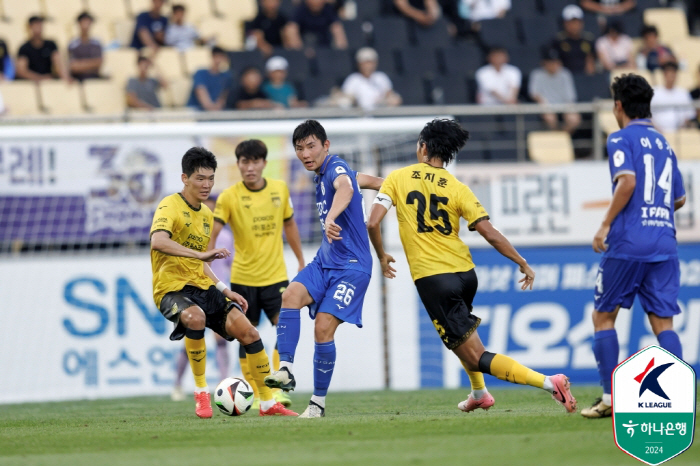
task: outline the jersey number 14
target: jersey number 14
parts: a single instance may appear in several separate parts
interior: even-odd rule
[[[671,157],[667,158],[662,172],[657,183],[656,179],[654,156],[651,154],[644,154],[643,158],[645,167],[644,194],[644,201],[648,204],[655,204],[655,189],[657,184],[664,191],[664,203],[667,207],[671,208],[671,198],[673,183],[673,163]]]

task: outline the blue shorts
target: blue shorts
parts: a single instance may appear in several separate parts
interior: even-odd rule
[[[318,312],[331,314],[342,321],[362,327],[362,310],[364,298],[371,278],[369,274],[357,270],[347,269],[324,269],[317,260],[312,260],[292,281],[304,285],[314,301],[309,307],[309,315],[313,320]]]
[[[679,262],[677,258],[661,262],[641,262],[610,258],[603,258],[599,266],[595,290],[595,309],[602,312],[612,312],[619,306],[627,309],[632,307],[635,296],[639,295],[640,302],[645,312],[654,314],[659,317],[671,317],[680,313],[680,309],[677,303],[680,285],[680,275]]]

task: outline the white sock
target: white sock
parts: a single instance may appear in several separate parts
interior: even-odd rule
[[[208,386],[204,386],[206,387],[195,387],[195,393],[208,392],[209,392],[209,390]]]
[[[285,367],[288,369],[289,373],[292,373],[293,364],[292,362],[284,361],[280,361],[280,367],[279,365],[280,370]]]
[[[543,385],[543,389],[551,393],[553,392],[554,388],[553,384],[551,381],[549,376],[546,376]]]
[[[260,406],[263,411],[266,411],[276,404],[276,402],[274,398],[273,399],[265,401],[262,401],[261,399]]]
[[[611,394],[607,394],[605,392],[602,396],[602,402],[608,406],[611,406],[612,404],[611,398]]]
[[[320,396],[312,395],[311,400],[312,401],[321,407],[325,409],[325,396]]]
[[[475,390],[473,389],[471,393],[474,399],[478,400],[482,398],[488,391],[485,387],[484,389]]]

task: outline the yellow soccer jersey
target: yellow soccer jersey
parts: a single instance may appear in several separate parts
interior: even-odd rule
[[[471,270],[474,266],[469,248],[459,237],[459,221],[461,216],[467,220],[469,229],[473,231],[476,223],[489,218],[486,211],[470,189],[443,168],[437,168],[425,163],[419,163],[392,172],[383,182],[379,196],[383,194],[389,197],[397,210],[400,236],[414,281],[423,277],[446,273],[464,272]]]
[[[294,211],[288,188],[284,181],[265,179],[265,187],[253,192],[241,181],[223,191],[218,198],[214,214],[214,220],[224,224],[230,224],[233,232],[235,252],[232,265],[231,282],[242,285],[262,287],[288,280],[283,254],[282,234],[284,221],[292,218]]]
[[[197,211],[189,204],[181,194],[177,193],[166,197],[160,202],[155,212],[150,234],[160,231],[165,231],[169,233],[172,240],[185,247],[199,251],[206,251],[208,246],[213,222],[213,216],[211,210],[203,203]],[[207,289],[214,284],[211,279],[204,274],[202,261],[191,258],[171,256],[152,249],[151,254],[154,300],[158,308],[164,295],[169,292],[178,291],[188,284],[203,289]]]

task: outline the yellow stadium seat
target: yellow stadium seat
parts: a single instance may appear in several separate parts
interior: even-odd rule
[[[214,1],[216,13],[225,16],[230,21],[244,21],[251,20],[258,14],[258,9],[256,0],[212,0]]]
[[[125,0],[86,0],[87,10],[94,16],[96,20],[105,21],[112,21],[125,19],[129,18],[126,8]]]
[[[676,80],[676,86],[682,88],[689,90],[693,89],[696,85],[696,81],[695,77],[696,73],[695,71],[691,72],[690,70],[678,70]],[[654,73],[654,79],[658,86],[664,86],[663,74],[663,70],[657,69]]]
[[[568,163],[574,161],[574,153],[572,141],[568,132],[560,131],[533,131],[528,134],[527,142],[530,159],[536,162],[549,164]]]
[[[207,47],[194,47],[187,49],[184,53],[184,63],[187,76],[192,76],[197,70],[210,67],[212,62],[212,56],[211,49]]]
[[[144,12],[149,11],[152,7],[152,0],[127,0],[128,9],[131,16],[135,17]],[[168,15],[170,10],[170,5],[166,4],[162,10],[164,14]]]
[[[46,21],[43,25],[43,35],[46,39],[53,40],[56,44],[62,56],[66,58],[69,39],[67,34],[67,30],[64,23],[60,23],[53,21]]]
[[[189,99],[192,87],[192,78],[184,78],[179,78],[168,81],[168,86],[167,90],[168,98],[168,106],[173,107],[185,107]]]
[[[152,57],[155,66],[159,74],[166,79],[171,79],[183,77],[184,70],[182,55],[177,49],[170,47],[160,47],[154,58]]]
[[[650,72],[646,69],[617,69],[610,72],[610,83],[612,84],[615,78],[624,74],[635,74],[640,76],[647,80],[649,84],[653,86],[657,84],[656,77]]]
[[[124,113],[126,109],[126,101],[125,88],[110,80],[97,80],[93,79],[83,81],[83,92],[87,109],[90,113],[106,115],[111,115]]]
[[[29,18],[35,15],[40,16],[44,16],[44,10],[42,7],[40,0],[3,0],[2,5],[4,18],[13,22],[21,23],[26,25]]]
[[[666,138],[669,142],[674,151],[679,159],[696,159],[694,160],[700,159],[700,130],[693,128],[683,128],[674,133],[669,133],[665,134]]]
[[[28,39],[28,30],[26,22],[4,22],[0,28],[0,38],[4,39],[7,45],[9,52],[13,57],[17,55],[19,49]]]
[[[138,51],[130,48],[123,48],[121,49],[114,49],[106,50],[103,55],[102,75],[109,77],[119,85],[124,86],[129,78],[137,75],[137,65]]]
[[[681,39],[685,39],[689,36],[686,16],[683,10],[674,8],[651,8],[644,10],[643,16],[645,24],[654,25],[658,29],[660,38],[664,43],[673,45],[676,40]]]
[[[39,92],[41,104],[43,111],[52,115],[78,115],[84,113],[84,108],[82,102],[81,87],[79,83],[68,84],[63,81],[53,80],[40,82],[39,88]]]
[[[208,18],[201,21],[199,32],[204,37],[215,37],[215,42],[221,47],[228,50],[241,50],[243,47],[243,28],[242,23],[232,22],[231,21],[217,18]]]
[[[112,21],[112,24],[114,32],[114,39],[123,47],[129,47],[131,43],[133,36],[135,25],[135,21],[132,19],[121,19]]]
[[[36,84],[30,81],[2,81],[0,84],[0,91],[6,107],[8,116],[28,116],[40,114],[40,108],[38,98],[38,90]]]
[[[186,9],[185,14],[185,22],[197,22],[203,19],[213,17],[214,15],[211,3],[209,0],[179,0],[176,2],[184,5]]]
[[[685,39],[680,39],[673,42],[672,47],[674,52],[683,66],[685,64],[685,69],[694,74],[697,73],[700,66],[700,37],[690,37]]]
[[[86,9],[83,0],[43,0],[47,17],[48,20],[63,24],[75,23],[78,15]]]
[[[600,112],[598,112],[598,116],[602,130],[605,134],[609,135],[619,130],[619,126],[611,109]]]

